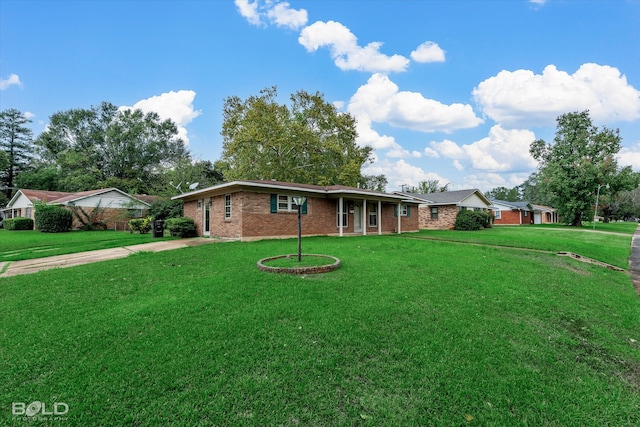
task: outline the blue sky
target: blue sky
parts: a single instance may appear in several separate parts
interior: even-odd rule
[[[128,1],[2,0],[0,4],[0,109],[17,108],[31,118],[35,136],[44,129],[51,114],[73,108],[86,108],[104,101],[158,112],[162,117],[174,119],[195,158],[215,161],[221,154],[222,106],[226,97],[256,95],[265,87],[277,86],[282,104],[297,90],[323,93],[327,101],[356,116],[360,143],[375,147],[375,161],[362,172],[388,176],[388,192],[429,178],[450,184],[449,189],[511,187],[521,184],[537,167],[528,153],[529,142],[539,138],[552,141],[558,114],[589,109],[596,125],[620,129],[623,143],[618,162],[640,172],[640,1],[636,0],[425,0],[315,1],[239,0]]]

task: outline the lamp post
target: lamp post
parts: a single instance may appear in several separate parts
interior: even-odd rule
[[[596,201],[593,219],[593,230],[595,230],[595,225],[597,217],[598,204],[599,200],[599,196],[600,188],[605,184],[599,184],[597,188],[597,192]],[[606,185],[607,190],[608,189],[611,188],[610,187],[608,183]]]
[[[298,225],[298,262],[301,262],[301,210],[302,206],[306,201],[306,197],[304,196],[294,196],[293,199],[294,205],[295,203],[297,207]]]

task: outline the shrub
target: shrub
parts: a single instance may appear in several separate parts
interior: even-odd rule
[[[469,231],[478,230],[491,227],[491,219],[490,215],[484,212],[466,210],[462,210],[458,212],[454,226],[454,229],[457,230]]]
[[[38,231],[45,232],[50,232],[54,233],[59,232],[67,232],[71,230],[73,221],[73,214],[68,210],[55,205],[50,205],[43,203],[41,203],[36,205],[35,218],[35,226]]]
[[[147,217],[145,218],[138,218],[129,220],[128,224],[132,232],[137,231],[141,234],[146,234],[151,230],[152,226],[153,217]]]
[[[5,229],[10,230],[33,230],[34,226],[34,221],[29,218],[18,217],[16,218],[9,218],[3,220],[3,225]]]
[[[183,200],[157,199],[151,203],[149,210],[149,214],[158,220],[165,220],[169,218],[177,218],[182,217],[183,213]]]
[[[169,230],[171,236],[184,238],[189,237],[193,237],[197,236],[196,226],[193,219],[185,217],[181,217],[179,218],[170,218],[165,221],[165,228]]]

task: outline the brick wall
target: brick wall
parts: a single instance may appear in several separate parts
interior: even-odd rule
[[[525,218],[523,211],[511,210],[503,210],[499,213],[501,214],[501,219],[496,219],[494,222],[495,225],[508,225],[533,224],[534,220],[533,212],[528,212],[528,214]]]
[[[431,218],[431,206],[420,206],[420,222],[419,227],[422,229],[449,229],[453,228],[455,224],[455,220],[459,210],[457,205],[447,205],[443,206],[438,206],[438,212],[436,220]]]

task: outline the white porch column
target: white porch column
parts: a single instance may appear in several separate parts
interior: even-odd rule
[[[367,228],[368,224],[367,219],[367,201],[365,198],[363,201],[362,217],[361,221],[362,223],[363,235],[367,235]]]
[[[400,203],[398,203],[397,208],[397,234],[401,234],[401,210],[402,204]]]
[[[378,231],[378,235],[381,235],[382,233],[382,203],[379,199],[377,209],[377,219]]]
[[[343,201],[343,197],[340,197],[339,200],[338,216],[339,232],[339,236],[343,236],[343,218],[344,208]]]

